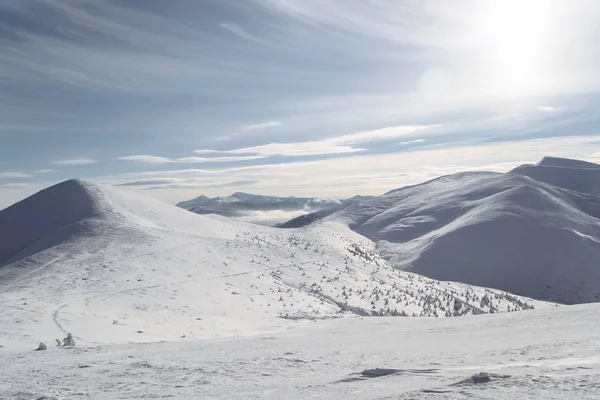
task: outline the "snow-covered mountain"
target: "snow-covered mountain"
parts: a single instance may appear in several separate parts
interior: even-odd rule
[[[512,170],[512,172],[527,176],[538,181],[546,183],[563,188],[596,196],[600,196],[600,165],[583,161],[552,157],[544,157],[541,161],[534,165],[522,165]]]
[[[334,208],[372,198],[372,196],[358,196],[348,199],[340,200],[320,198],[286,197],[266,196],[237,192],[230,196],[222,197],[209,198],[203,195],[196,198],[178,203],[177,206],[198,214],[215,214],[228,217],[243,217],[253,212],[278,211],[295,211],[305,213],[309,213],[322,210]]]
[[[399,269],[419,273],[434,279],[449,280],[496,288],[535,298],[564,303],[575,303],[600,301],[600,198],[594,195],[599,185],[599,165],[573,160],[546,158],[535,166],[523,166],[510,173],[468,172],[445,176],[422,184],[394,190],[382,196],[350,206],[324,217],[323,221],[342,222],[355,231],[377,242],[378,253]],[[295,226],[303,226],[303,221],[296,220]]]
[[[495,290],[448,282],[442,282],[394,269],[377,256],[372,242],[334,221],[296,230],[285,230],[244,223],[217,216],[211,218],[190,213],[180,208],[112,187],[71,180],[49,188],[0,212],[0,340],[4,344],[45,341],[50,342],[70,331],[81,343],[136,342],[167,340],[182,337],[206,337],[240,335],[281,330],[300,321],[357,315],[454,316],[547,307],[549,304]]]

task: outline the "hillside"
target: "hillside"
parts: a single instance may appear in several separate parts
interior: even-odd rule
[[[373,243],[335,221],[297,230],[281,230],[232,221],[221,217],[210,218],[190,213],[182,209],[120,189],[78,181],[67,181],[37,194],[0,212],[0,221],[10,221],[0,225],[0,236],[8,241],[2,245],[3,265],[0,269],[0,340],[5,344],[50,341],[71,331],[83,343],[173,340],[180,337],[209,337],[239,335],[280,330],[303,321],[358,315],[456,316],[544,307],[548,304],[494,290],[447,282],[440,282],[393,269],[375,254]]]
[[[527,176],[538,181],[546,183],[563,188],[600,197],[600,165],[583,161],[551,157],[545,157],[541,161],[534,165],[521,165],[510,172]]]
[[[570,160],[546,158],[534,167],[520,167],[511,173],[469,172],[445,176],[422,184],[394,190],[382,196],[344,208],[322,218],[317,213],[291,222],[299,226],[318,220],[343,223],[356,232],[377,242],[377,252],[397,268],[427,276],[433,279],[458,281],[481,286],[492,287],[525,296],[568,304],[596,301],[600,300],[600,216],[600,198],[593,195],[595,182],[590,173],[598,171],[593,164]],[[561,182],[569,189],[538,181],[517,171],[543,174],[546,180],[557,185]]]

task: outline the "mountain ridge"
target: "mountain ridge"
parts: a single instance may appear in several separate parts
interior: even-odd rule
[[[213,198],[209,198],[203,195],[190,200],[179,202],[176,206],[198,214],[215,214],[232,218],[247,216],[254,212],[285,211],[294,211],[307,213],[329,209],[337,208],[341,206],[365,200],[374,196],[363,196],[357,195],[348,199],[338,200],[316,197],[301,197],[289,196],[285,197],[273,196],[266,196],[240,192],[236,192],[229,196],[221,196]]]
[[[394,269],[376,254],[374,243],[338,223],[331,222],[300,230],[282,230],[222,218],[196,215],[180,208],[122,189],[80,181],[68,181],[37,194],[0,213],[0,220],[11,218],[17,225],[35,216],[45,228],[35,231],[24,229],[20,239],[19,257],[3,252],[5,259],[0,271],[0,336],[5,341],[21,342],[29,338],[60,337],[71,331],[79,343],[147,342],[186,337],[214,337],[279,331],[300,322],[343,317],[384,315],[445,317],[549,307],[554,305],[496,290],[451,282],[442,282]],[[10,229],[0,224],[0,237],[9,237]],[[43,207],[48,198],[55,201],[56,208]],[[52,214],[52,224],[43,224],[47,212]],[[80,205],[83,211],[76,213],[69,200]],[[69,235],[60,234],[68,226]]]
[[[298,226],[320,220],[341,222],[377,243],[378,252],[397,268],[421,274],[434,279],[459,281],[482,286],[493,287],[531,297],[570,304],[600,300],[600,268],[596,267],[596,261],[600,255],[600,198],[595,195],[597,165],[576,160],[547,157],[531,168],[546,171],[554,171],[556,175],[544,174],[540,180],[523,173],[523,166],[504,174],[492,172],[465,172],[441,177],[419,184],[392,190],[377,198],[347,207],[325,216],[315,215],[296,221]]]

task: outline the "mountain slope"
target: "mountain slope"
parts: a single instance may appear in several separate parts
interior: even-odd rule
[[[190,213],[182,209],[115,188],[78,181],[67,181],[0,212],[0,219],[21,227],[28,220],[33,228],[23,229],[8,251],[3,248],[4,266],[0,268],[0,338],[5,342],[51,341],[71,331],[79,342],[93,343],[171,340],[180,336],[195,337],[228,336],[280,330],[299,321],[354,315],[454,316],[544,307],[548,304],[493,290],[448,282],[440,282],[394,269],[375,254],[373,243],[342,225],[334,222],[299,230],[281,230],[232,221],[221,217],[210,218]],[[0,224],[1,237],[10,238],[10,230]]]
[[[522,165],[512,170],[511,172],[527,176],[538,181],[571,190],[596,196],[600,196],[600,165],[578,160],[550,157],[546,157],[534,165]]]
[[[376,198],[346,208],[326,217],[323,221],[337,221],[345,224],[355,231],[375,241],[380,254],[398,268],[422,274],[434,279],[458,281],[476,285],[491,287],[530,297],[569,304],[600,300],[600,201],[598,197],[557,187],[514,173],[471,172],[446,176],[418,185],[398,189]]]

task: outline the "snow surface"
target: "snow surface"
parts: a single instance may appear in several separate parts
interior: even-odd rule
[[[521,165],[510,172],[527,176],[538,181],[579,192],[590,194],[596,196],[600,196],[600,165],[584,161],[550,157],[546,157],[538,163],[534,165]]]
[[[376,255],[373,243],[341,224],[330,223],[303,229],[281,230],[232,221],[222,217],[209,218],[120,189],[77,181],[67,181],[0,212],[0,220],[12,220],[13,226],[1,225],[2,234],[12,250],[21,246],[17,254],[4,252],[9,262],[0,269],[0,341],[11,346],[30,346],[32,342],[51,342],[71,331],[79,343],[149,342],[187,337],[201,338],[276,332],[302,321],[362,315],[452,316],[548,307],[549,304],[495,290],[448,282],[440,282],[394,269]],[[41,223],[31,230],[24,229],[10,242],[10,230],[35,216],[45,222],[43,209],[52,214],[52,221]]]
[[[278,229],[237,222],[223,217],[206,217],[126,191],[76,180],[61,183],[0,212],[0,310],[0,399],[137,399],[141,398],[356,399],[470,398],[531,399],[596,398],[599,389],[600,311],[597,305],[565,307],[466,284],[438,281],[395,269],[376,254],[374,243],[335,220],[299,229]],[[54,340],[71,332],[77,344],[72,348],[53,347]],[[491,381],[475,385],[469,377],[481,372]],[[424,318],[389,317],[404,313]],[[49,350],[35,351],[41,341]]]
[[[561,400],[565,399],[596,400],[600,391],[600,304],[525,311],[515,313],[453,318],[349,318],[294,324],[283,332],[244,337],[201,340],[186,338],[160,343],[93,344],[66,349],[49,346],[47,351],[27,351],[10,347],[0,348],[0,398],[28,400],[39,399],[132,399],[171,398],[180,400],[204,398],[209,399],[430,399]],[[490,382],[476,384],[469,378],[482,372],[489,376]]]
[[[434,279],[458,281],[481,286],[492,287],[528,297],[569,304],[599,301],[600,294],[600,198],[592,194],[570,190],[539,181],[517,173],[467,172],[442,177],[422,184],[398,189],[379,197],[350,206],[325,217],[323,221],[344,223],[353,230],[377,242],[378,253],[398,268],[427,276]],[[548,181],[576,182],[571,176],[579,176],[579,189],[594,187],[595,181],[588,179],[587,171],[600,171],[572,160],[548,159],[539,164]],[[550,163],[558,163],[559,167],[550,167]]]

